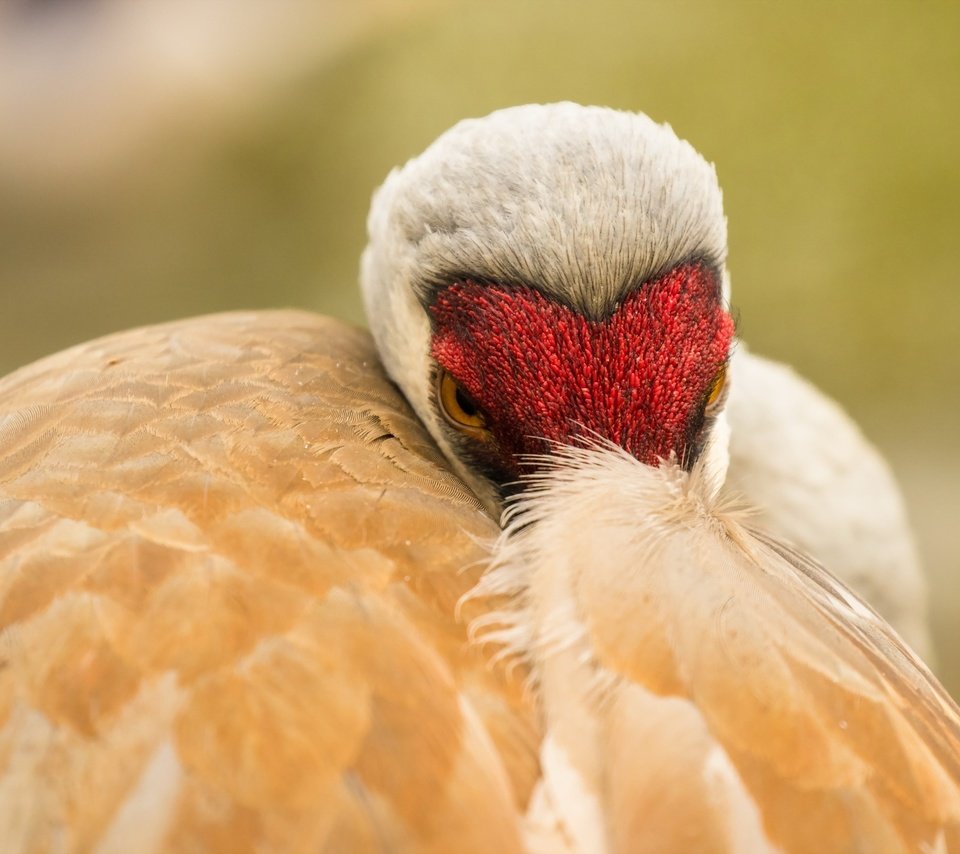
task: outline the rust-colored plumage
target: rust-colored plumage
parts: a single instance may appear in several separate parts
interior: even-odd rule
[[[45,360],[8,377],[0,386],[0,831],[5,851],[79,850],[361,851],[391,849],[518,851],[520,816],[537,774],[535,719],[519,681],[488,667],[453,616],[456,602],[479,576],[480,541],[492,537],[497,527],[447,468],[397,392],[383,376],[367,334],[311,315],[279,312],[206,318],[113,336]]]

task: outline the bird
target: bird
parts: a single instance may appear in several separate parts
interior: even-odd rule
[[[360,279],[371,332],[300,310],[232,312],[121,332],[42,359],[0,380],[0,831],[7,851],[684,851],[960,851],[960,711],[911,646],[926,651],[923,582],[899,496],[886,465],[837,407],[788,369],[756,356],[737,342],[729,302],[725,221],[715,172],[688,143],[642,114],[565,103],[514,107],[460,123],[385,180],[372,202]]]

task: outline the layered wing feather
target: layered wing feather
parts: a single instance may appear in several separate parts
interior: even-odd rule
[[[617,449],[568,449],[519,502],[499,546],[497,561],[473,595],[510,593],[515,606],[478,619],[477,633],[531,664],[544,715],[543,780],[531,821],[542,827],[550,814],[584,850],[669,851],[895,852],[960,850],[960,712],[932,675],[874,612],[814,562],[749,527],[747,517],[725,506],[700,467],[689,474],[670,462],[651,470]]]
[[[5,851],[317,850],[515,851],[519,846],[519,820],[538,772],[535,716],[519,682],[488,666],[453,616],[457,600],[474,584],[496,526],[447,467],[395,388],[385,379],[367,334],[329,320],[294,311],[207,317],[116,335],[78,347],[18,371],[0,383],[0,833]]]

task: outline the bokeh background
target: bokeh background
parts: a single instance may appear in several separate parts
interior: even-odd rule
[[[792,363],[845,405],[888,456],[903,486],[932,584],[931,603],[942,676],[960,696],[960,400],[958,235],[960,226],[960,5],[955,2],[754,2],[443,0],[5,0],[0,10],[0,372],[80,340],[125,327],[222,309],[297,305],[363,322],[355,284],[369,195],[391,167],[414,155],[452,122],[506,105],[566,99],[641,110],[668,122],[718,166],[730,224],[730,266],[742,334],[755,350]]]

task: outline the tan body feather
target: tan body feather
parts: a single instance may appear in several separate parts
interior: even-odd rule
[[[702,483],[668,485],[680,497],[668,516],[636,487],[646,477],[672,477],[607,454],[598,469],[627,467],[591,499],[590,465],[574,489],[532,497],[551,524],[508,528],[484,577],[498,527],[453,474],[380,367],[367,334],[306,313],[278,312],[203,318],[117,335],[58,354],[0,382],[0,834],[6,851],[744,851],[907,851],[956,847],[960,811],[957,709],[875,616],[819,570],[725,514]],[[497,645],[469,644],[465,624],[510,644],[500,664]],[[619,483],[620,507],[605,500],[611,482]]]
[[[367,334],[299,312],[208,317],[119,335],[68,351],[13,374],[0,384],[0,845],[4,851],[342,851],[389,850],[502,852],[519,850],[519,820],[537,773],[535,713],[520,684],[489,668],[453,616],[456,602],[479,577],[480,541],[494,536],[497,527],[446,467],[396,389],[383,377]]]
[[[646,282],[695,258],[717,273],[714,312],[727,288],[725,223],[715,171],[669,129],[643,116],[561,104],[513,108],[458,125],[387,180],[374,199],[360,277],[382,365],[367,334],[297,311],[223,315],[123,333],[53,356],[0,381],[0,850],[14,852],[580,852],[930,852],[960,849],[960,713],[933,678],[871,609],[795,549],[753,529],[717,495],[725,476],[757,500],[769,529],[828,560],[920,646],[926,643],[922,580],[900,502],[887,470],[841,413],[785,369],[737,352],[728,414],[699,401],[683,423],[704,425],[702,453],[689,474],[669,461],[650,469],[617,449],[563,449],[543,462],[499,529],[503,487],[477,460],[438,394],[430,299],[462,278],[530,287],[600,324]],[[656,323],[622,345],[669,344]],[[655,397],[656,375],[625,390]],[[536,404],[545,386],[520,391]],[[491,333],[477,348],[504,345]]]

